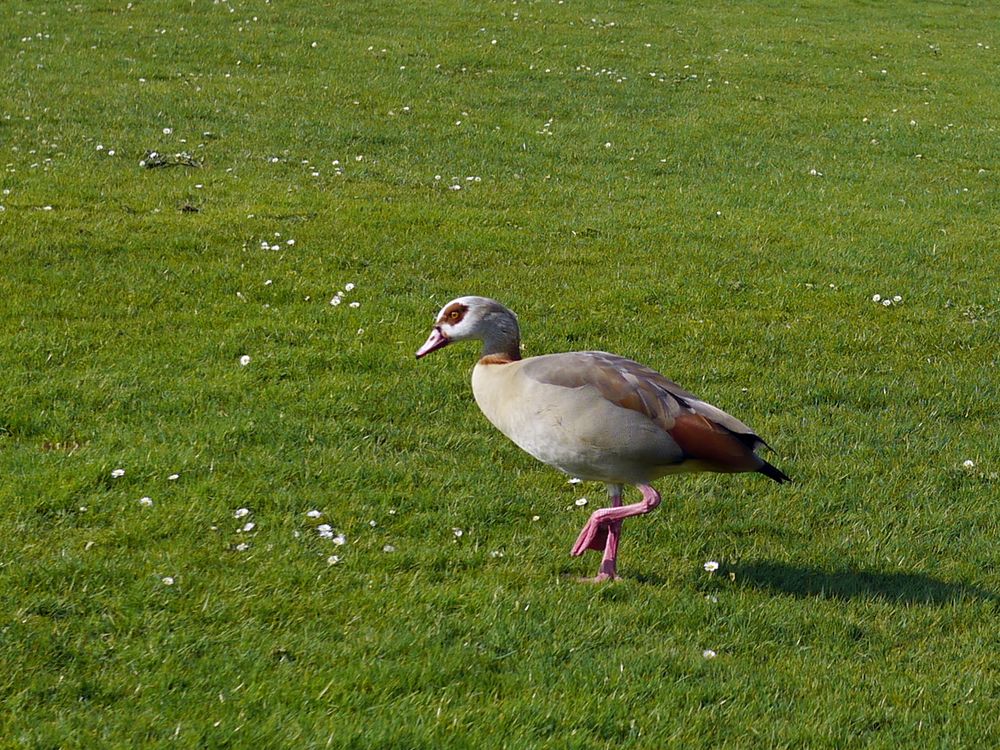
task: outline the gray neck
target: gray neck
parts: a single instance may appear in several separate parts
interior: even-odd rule
[[[508,310],[504,309],[489,313],[489,325],[485,327],[488,333],[483,339],[482,357],[497,355],[503,356],[512,360],[520,360],[520,335],[517,320],[513,313]]]

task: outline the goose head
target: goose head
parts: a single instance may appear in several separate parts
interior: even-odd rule
[[[477,296],[464,296],[455,299],[445,305],[439,313],[427,341],[416,351],[416,358],[421,358],[456,341],[477,340],[482,342],[482,357],[497,355],[512,360],[520,360],[520,335],[516,314],[495,300]]]

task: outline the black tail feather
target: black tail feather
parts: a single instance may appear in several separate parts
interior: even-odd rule
[[[762,474],[779,483],[792,482],[791,478],[774,466],[765,461],[761,467],[757,471]]]

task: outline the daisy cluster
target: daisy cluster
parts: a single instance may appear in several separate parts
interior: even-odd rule
[[[347,537],[342,533],[336,531],[329,523],[321,522],[314,527],[316,533],[320,539],[329,540],[335,547],[341,547],[347,543]],[[322,519],[323,513],[317,509],[311,509],[306,514],[307,518],[314,521]],[[339,554],[330,554],[326,560],[328,565],[336,565],[342,560]]]
[[[343,290],[336,292],[330,301],[330,305],[334,306],[338,306],[342,304],[347,295],[355,290],[356,286],[353,282],[349,282],[343,286]],[[360,307],[360,302],[356,301],[352,301],[347,305],[352,308],[356,308]]]
[[[147,495],[144,495],[137,500],[138,504],[143,507],[152,507],[154,503],[151,497]],[[119,479],[125,476],[125,469],[119,467],[112,470],[110,473],[111,479]],[[177,481],[180,477],[180,473],[172,473],[166,477],[167,481]]]
[[[588,498],[584,497],[578,497],[572,505],[566,506],[566,510],[573,510],[574,507],[579,508],[585,507],[589,502]],[[577,477],[570,477],[566,482],[572,486],[580,484],[583,480]],[[532,519],[532,521],[538,521],[540,517],[536,515]]]
[[[235,530],[235,533],[239,535],[250,535],[257,527],[257,523],[250,519],[252,512],[248,507],[240,507],[234,513],[234,518],[242,522]],[[251,547],[248,537],[244,537],[232,547],[237,551],[245,551]]]
[[[300,158],[297,163],[311,178],[319,178],[322,176],[321,165],[309,159]],[[346,172],[346,163],[351,160],[345,158],[343,161],[340,159],[331,159],[329,166],[332,172],[336,176],[344,176]],[[292,163],[293,160],[289,158],[289,152],[285,151],[280,155],[273,155],[266,157],[266,163],[274,165]],[[365,159],[365,155],[360,154],[353,156],[353,161],[362,163]]]
[[[707,88],[711,88],[716,82],[714,77],[700,78],[698,73],[693,72],[691,64],[684,64],[681,69],[674,73],[664,71],[650,70],[644,75],[649,81],[657,83],[696,83],[704,81]],[[603,78],[618,84],[624,84],[630,81],[630,75],[618,69],[603,67],[598,69],[586,64],[579,64],[574,67],[573,72],[597,78]],[[722,85],[730,86],[730,80],[723,80]],[[545,68],[544,73],[552,73],[551,68]],[[651,47],[647,43],[645,47]],[[535,68],[532,64],[531,69]]]
[[[258,244],[262,250],[278,251],[284,248],[290,248],[296,246],[296,240],[293,238],[282,239],[282,234],[279,232],[274,232],[273,239],[261,239]]]
[[[30,43],[38,41],[47,41],[51,39],[50,33],[46,32],[38,32],[32,36],[31,35],[20,38],[20,42],[25,43]]]
[[[57,159],[63,159],[66,155],[58,143],[42,140],[39,148],[32,148],[25,150],[16,145],[11,146],[11,153],[22,154],[28,158],[29,163],[28,168],[32,170],[40,170],[48,173],[55,165]],[[9,173],[17,173],[17,168],[13,162],[5,165],[5,171]],[[25,120],[30,120],[31,116],[25,116]],[[9,114],[5,119],[11,119]]]
[[[877,293],[872,295],[871,300],[874,303],[879,304],[884,307],[888,307],[901,304],[903,300],[902,296],[898,295],[884,297]]]
[[[453,176],[448,186],[448,189],[454,191],[462,190],[464,186],[476,183],[480,183],[483,179],[479,176],[467,176],[463,178],[459,176]],[[439,183],[443,180],[442,175],[436,174],[434,177],[434,182]]]

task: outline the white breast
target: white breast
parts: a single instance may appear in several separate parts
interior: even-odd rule
[[[544,383],[525,376],[521,371],[524,360],[505,364],[477,364],[473,371],[472,386],[476,402],[488,420],[517,445],[535,458],[568,474],[586,479],[615,482],[644,482],[668,472],[682,454],[671,438],[643,415],[608,402],[592,387],[570,388]]]

